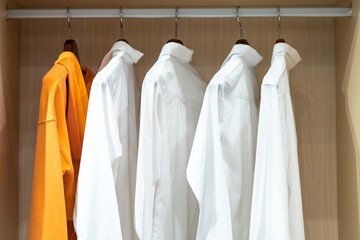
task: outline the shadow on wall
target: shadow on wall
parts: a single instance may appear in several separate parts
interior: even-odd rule
[[[0,233],[1,239],[7,239],[12,240],[18,239],[18,150],[18,125],[19,121],[18,114],[18,89],[19,85],[18,72],[18,64],[19,60],[18,55],[18,36],[19,30],[18,25],[18,21],[8,22],[5,20],[4,16],[0,16],[0,105]],[[4,12],[5,2],[0,0],[0,12]]]
[[[339,239],[355,240],[360,239],[359,226],[359,192],[360,172],[358,171],[360,163],[359,143],[360,131],[360,83],[359,79],[360,73],[359,65],[360,53],[360,43],[358,15],[360,1],[356,1],[356,7],[354,4],[354,17],[351,19],[340,19],[336,20],[336,45],[337,97],[337,129],[338,189],[338,205],[339,227]]]

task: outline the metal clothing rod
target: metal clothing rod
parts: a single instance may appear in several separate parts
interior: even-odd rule
[[[318,7],[314,8],[280,8],[280,17],[347,17],[352,16],[352,9],[349,7]],[[178,8],[178,18],[235,18],[237,15],[237,10],[235,6],[234,8]],[[67,18],[67,9],[6,9],[6,19],[26,19],[49,18]],[[174,18],[176,9],[174,8],[141,8],[123,8],[122,11],[123,18]],[[119,8],[109,9],[82,9],[70,8],[70,18],[119,18]],[[239,15],[241,18],[248,17],[255,17],[259,18],[264,17],[278,17],[278,8],[239,8]]]

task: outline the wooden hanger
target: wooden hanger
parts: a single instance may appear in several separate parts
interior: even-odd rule
[[[74,54],[77,58],[80,64],[80,60],[78,48],[76,41],[73,39],[72,38],[72,34],[70,20],[69,7],[67,10],[67,17],[69,33],[69,39],[66,40],[64,44],[64,51],[68,51],[74,53]]]
[[[116,41],[116,42],[123,41],[127,43],[130,43],[125,39],[124,38],[124,33],[123,22],[123,18],[122,9],[120,6],[120,26],[121,34],[121,38]]]
[[[276,40],[276,44],[279,43],[285,43],[285,40],[282,38],[281,27],[280,11],[280,10],[279,6],[278,9],[278,19],[277,17],[278,21],[278,34],[279,38]]]
[[[250,45],[248,41],[245,39],[240,39],[238,40],[237,40],[235,44],[241,44]]]
[[[128,44],[130,43],[125,39],[118,39],[116,42],[122,41],[127,43]]]
[[[239,25],[240,33],[240,39],[236,41],[235,45],[237,44],[241,44],[250,45],[248,41],[245,38],[244,40],[243,34],[243,30],[239,15],[239,7],[237,7],[237,20]]]
[[[80,63],[79,53],[76,41],[72,39],[67,39],[64,44],[64,51],[68,51],[74,53],[74,54],[77,58]]]
[[[178,39],[171,39],[167,41],[167,43],[174,42],[179,44],[184,45],[182,41]]]
[[[178,32],[178,8],[176,8],[175,15],[175,38],[168,40],[167,43],[174,42],[179,44],[184,45],[182,41],[177,38]]]

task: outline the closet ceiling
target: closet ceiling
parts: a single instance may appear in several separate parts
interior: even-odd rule
[[[255,7],[278,6],[329,6],[342,5],[349,6],[351,1],[345,0],[274,0],[271,1],[267,0],[256,0],[258,1],[250,0],[179,0],[175,1],[161,0],[50,0],[14,0],[14,1],[18,7],[68,7],[66,6],[75,7],[117,7],[121,6],[126,7],[173,7],[177,6],[186,7],[225,7],[240,6]]]

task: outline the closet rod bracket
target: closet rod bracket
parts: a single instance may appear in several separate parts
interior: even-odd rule
[[[350,7],[348,12],[348,16],[352,16],[353,14],[352,2],[350,2]]]
[[[5,4],[5,18],[11,18],[12,14],[9,12],[7,4]]]

